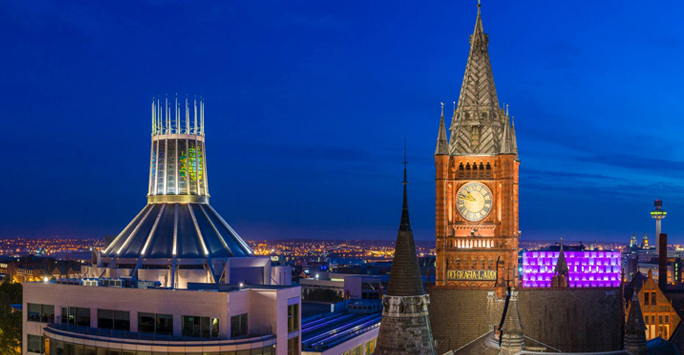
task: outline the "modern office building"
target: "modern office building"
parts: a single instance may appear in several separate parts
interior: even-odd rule
[[[621,272],[621,253],[610,251],[529,251],[523,253],[523,264],[522,287],[531,288],[545,288],[552,287],[552,280],[559,257],[563,253],[568,270],[568,283],[570,288],[604,287],[619,287]]]
[[[287,267],[271,267],[269,257],[255,257],[245,242],[209,204],[204,126],[204,106],[202,101],[193,104],[192,112],[187,98],[183,110],[176,100],[175,105],[157,100],[152,103],[152,141],[148,193],[148,203],[111,243],[96,256],[95,265],[84,267],[82,277],[25,283],[23,295],[23,354],[78,355],[160,355],[164,354],[291,355],[300,353],[301,287],[291,285],[291,270]]]
[[[207,284],[191,284],[189,289],[172,289],[155,287],[153,283],[134,281],[130,279],[85,279],[77,281],[29,282],[24,284],[23,353],[63,355],[135,355],[208,353],[232,355],[255,354],[269,355],[299,353],[299,287],[287,287],[263,285],[250,286]]]

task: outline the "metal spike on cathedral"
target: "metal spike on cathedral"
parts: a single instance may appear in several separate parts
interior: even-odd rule
[[[92,270],[92,276],[131,276],[146,280],[157,280],[167,287],[184,287],[190,282],[228,283],[230,279],[230,258],[253,256],[252,250],[227,222],[213,209],[209,202],[205,140],[204,103],[202,99],[176,98],[156,98],[151,102],[152,129],[147,204],[100,254],[97,267]],[[249,261],[233,262],[248,267]]]
[[[386,295],[383,296],[383,312],[375,354],[384,355],[434,355],[435,351],[428,313],[429,297],[424,290],[417,258],[415,244],[409,216],[407,192],[406,163],[406,157],[404,161],[403,204],[399,230],[395,245],[395,251]]]
[[[475,27],[469,41],[470,48],[458,103],[455,107],[450,124],[445,125],[443,112],[440,120],[435,154],[436,172],[436,196],[437,286],[472,288],[486,288],[515,286],[517,282],[518,210],[518,172],[520,163],[515,128],[507,106],[500,108],[488,51],[489,37],[484,31],[480,5],[478,3]],[[444,127],[449,127],[450,138]]]

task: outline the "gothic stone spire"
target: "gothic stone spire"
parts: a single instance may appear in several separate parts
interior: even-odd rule
[[[442,108],[439,128],[437,142],[436,150],[435,151],[435,155],[449,155],[448,148],[448,143],[446,133],[444,118],[444,103],[441,103],[441,108]]]
[[[412,296],[424,294],[424,291],[417,258],[415,244],[409,216],[407,192],[406,161],[404,161],[403,202],[402,212],[398,234],[395,246],[395,252],[388,286],[387,295],[396,296]]]
[[[645,355],[647,350],[646,345],[646,338],[645,334],[646,328],[644,321],[643,316],[639,302],[638,293],[636,290],[633,294],[625,327],[624,346],[625,349],[635,355]]]
[[[452,120],[451,129],[450,155],[478,154],[498,154],[500,150],[502,127],[505,122],[499,104],[491,67],[488,51],[488,35],[484,32],[479,3],[478,12],[474,31],[470,38],[470,49],[458,104],[455,120]]]
[[[434,343],[431,331],[428,310],[429,296],[424,293],[408,211],[406,165],[406,158],[404,164],[404,189],[403,204],[401,220],[395,247],[395,254],[393,260],[387,292],[383,297],[383,312],[375,355],[435,355]]]
[[[569,268],[564,254],[562,241],[561,239],[560,253],[556,265],[554,269],[554,275],[552,278],[552,287],[562,288],[566,288],[569,286],[568,279]]]

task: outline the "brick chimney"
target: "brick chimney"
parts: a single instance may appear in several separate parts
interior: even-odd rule
[[[661,290],[665,291],[667,284],[667,234],[661,233],[658,239],[660,251],[659,258],[659,272],[658,285]]]

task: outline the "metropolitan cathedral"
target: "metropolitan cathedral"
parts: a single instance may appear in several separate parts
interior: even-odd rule
[[[468,39],[470,47],[459,97],[449,122],[445,121],[443,104],[434,156],[436,173],[436,281],[424,290],[415,254],[415,245],[408,215],[406,178],[404,182],[404,204],[387,294],[383,299],[383,316],[379,333],[377,354],[518,354],[542,352],[573,353],[647,354],[643,319],[638,299],[634,299],[627,315],[622,287],[568,288],[568,270],[562,247],[555,267],[552,288],[523,288],[518,284],[519,196],[519,172],[520,160],[515,125],[507,107],[502,107],[498,99],[489,54],[489,38],[484,29],[479,3],[474,30]]]

